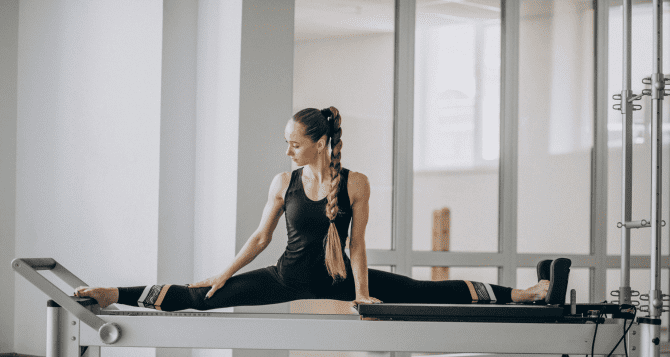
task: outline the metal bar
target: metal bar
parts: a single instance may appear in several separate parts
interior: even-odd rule
[[[395,51],[394,74],[394,111],[393,180],[392,241],[393,249],[404,253],[396,266],[396,273],[407,275],[411,274],[410,258],[412,247],[413,185],[413,118],[414,86],[415,22],[416,4],[415,0],[395,0]]]
[[[404,259],[399,251],[395,250],[368,249],[366,252],[367,255],[368,265],[385,265],[396,266]]]
[[[632,46],[631,42],[632,6],[631,0],[624,0],[623,6],[623,79],[621,97],[622,125],[622,181],[621,185],[622,193],[622,212],[622,222],[627,222],[631,221],[632,209],[632,104],[627,100],[632,96],[631,85],[631,50]],[[624,226],[621,230],[621,266],[620,285],[619,289],[621,302],[627,304],[631,303],[630,282],[630,230]]]
[[[517,236],[518,164],[518,120],[519,66],[519,38],[520,4],[515,0],[501,0],[501,7],[501,96],[500,151],[499,174],[499,249],[504,258],[504,264],[500,276],[499,283],[508,286],[516,285]]]
[[[77,318],[93,328],[97,331],[106,322],[73,300],[61,290],[52,283],[37,272],[26,261],[33,262],[29,259],[25,259],[17,258],[12,261],[12,268],[60,305],[77,316]]]
[[[664,77],[662,71],[662,0],[653,0],[653,24],[654,28],[653,41],[653,72],[651,76],[652,84],[652,111],[651,140],[652,147],[651,160],[651,223],[652,227],[651,236],[651,262],[650,299],[650,316],[660,318],[662,311],[662,298],[660,274],[661,247],[662,183],[662,102],[664,94]]]
[[[608,229],[607,225],[608,189],[608,131],[607,127],[609,106],[608,105],[608,66],[609,18],[609,0],[596,0],[595,4],[594,45],[595,50],[594,63],[594,81],[595,85],[594,96],[594,137],[591,192],[592,196],[591,227],[591,244],[596,263],[590,285],[589,299],[593,302],[606,300],[607,296],[606,287],[606,270],[603,264],[607,256],[607,237]]]
[[[51,270],[56,267],[57,263],[54,259],[50,258],[24,258],[21,260],[35,270]]]
[[[504,266],[506,257],[501,253],[440,252],[426,251],[413,251],[411,263],[414,266],[450,266],[471,267],[494,266],[500,267]],[[621,267],[621,257],[608,255],[599,260],[593,255],[547,254],[540,254],[518,253],[514,262],[514,267],[536,267],[537,263],[542,260],[560,257],[569,258],[572,262],[572,268],[584,268],[591,267],[601,269],[617,269]],[[373,250],[368,252],[368,261],[370,265],[388,265],[396,261],[396,253],[388,251]],[[650,269],[650,257],[646,255],[630,255],[629,269]],[[670,268],[670,256],[661,256],[661,268]]]
[[[235,348],[340,351],[357,351],[450,352],[587,354],[590,350],[595,324],[497,323],[395,321],[362,321],[307,319],[257,319],[177,317],[164,316],[156,317],[106,316],[110,321],[118,324],[125,333],[114,346],[123,347]],[[595,354],[607,354],[620,338],[622,325],[610,321],[599,326],[595,347]],[[103,346],[96,331],[81,325],[81,346]],[[624,346],[620,345],[614,353],[622,355]],[[263,338],[258,339],[258,333],[263,330]]]
[[[661,245],[662,189],[662,105],[665,84],[662,69],[662,19],[663,13],[661,0],[653,0],[653,68],[650,80],[651,88],[651,167],[651,244],[650,261],[651,269],[649,297],[649,315],[651,319],[641,324],[641,355],[645,357],[660,357],[660,348],[659,343],[661,318],[663,301],[661,287],[661,254],[660,249]]]

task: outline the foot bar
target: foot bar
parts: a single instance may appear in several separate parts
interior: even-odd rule
[[[25,278],[61,306],[73,314],[83,322],[100,333],[101,339],[106,343],[110,344],[116,342],[121,331],[112,332],[108,331],[115,328],[108,325],[105,321],[75,301],[43,276],[36,271],[39,270],[50,270],[69,285],[74,288],[86,284],[51,258],[18,258],[13,260],[11,264],[13,269],[19,274]]]

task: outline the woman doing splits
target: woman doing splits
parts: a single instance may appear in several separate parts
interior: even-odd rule
[[[538,284],[526,290],[516,289],[471,281],[454,280],[436,281],[419,281],[401,275],[367,268],[365,234],[369,213],[370,184],[364,174],[347,170],[340,165],[342,142],[341,116],[335,106],[321,110],[309,108],[299,111],[287,123],[284,134],[288,146],[286,154],[301,168],[275,176],[270,187],[268,201],[264,209],[258,229],[254,232],[229,266],[220,274],[191,285],[162,285],[110,288],[78,287],[75,296],[94,298],[102,308],[114,303],[151,308],[164,311],[173,311],[191,308],[201,310],[239,306],[274,304],[301,299],[330,299],[363,303],[455,303],[489,302],[494,303],[529,302],[545,299],[550,280],[540,280]],[[235,275],[267,247],[282,213],[286,215],[288,242],[286,249],[275,265]],[[343,252],[351,224],[350,258]]]

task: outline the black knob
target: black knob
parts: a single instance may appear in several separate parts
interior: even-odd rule
[[[651,341],[655,344],[653,345],[659,345],[660,341],[661,340],[657,337],[656,337]]]

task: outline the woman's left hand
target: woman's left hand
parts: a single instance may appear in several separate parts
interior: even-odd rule
[[[382,301],[376,298],[368,296],[357,296],[355,300],[352,302],[356,305],[363,304],[371,304],[382,303]]]

